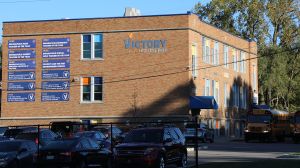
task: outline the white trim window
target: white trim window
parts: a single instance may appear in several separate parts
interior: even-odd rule
[[[82,77],[81,80],[81,101],[84,102],[102,102],[103,100],[103,78],[101,77],[97,77],[91,76],[93,77]]]
[[[218,81],[214,81],[213,79],[212,83],[213,87],[213,95],[217,103],[219,104],[219,82]]]
[[[219,63],[219,45],[217,41],[214,42],[214,47],[212,55],[213,55],[212,65],[213,64],[214,65],[218,65]]]
[[[237,71],[237,59],[238,61],[237,57],[237,53],[235,49],[233,49],[232,53],[233,63],[233,67],[234,71]]]
[[[228,107],[229,105],[229,100],[228,87],[227,83],[224,83],[224,107]]]
[[[209,43],[209,39],[208,39],[204,37],[202,37],[202,58],[204,63],[208,63],[209,65],[210,61],[210,50]]]
[[[209,79],[205,79],[205,83],[204,94],[205,96],[209,96],[210,94],[210,80]]]
[[[82,44],[81,49],[82,47],[81,59],[86,60],[90,60],[103,59],[103,35],[101,34],[83,34],[82,37]]]
[[[198,69],[197,65],[198,61],[197,60],[197,46],[195,42],[193,45],[192,43],[192,75],[194,78],[197,77],[198,73],[197,67]]]
[[[246,73],[246,66],[245,53],[241,51],[240,54],[240,62],[241,60],[240,65],[240,72],[245,73]]]
[[[228,48],[228,46],[224,45],[224,50],[223,48],[224,52],[224,66],[225,68],[229,68],[228,62],[229,62],[228,54],[229,56],[228,51],[229,53]]]

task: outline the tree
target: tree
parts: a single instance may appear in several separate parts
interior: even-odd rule
[[[247,39],[255,40],[258,45],[258,55],[263,57],[260,58],[258,62],[259,74],[259,92],[263,102],[274,107],[291,111],[300,106],[299,96],[300,80],[300,54],[299,56],[300,38],[300,1],[298,0],[212,0],[211,2],[204,6],[200,3],[195,5],[194,12],[198,14],[199,18],[229,32]]]

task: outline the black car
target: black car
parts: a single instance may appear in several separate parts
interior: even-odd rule
[[[18,134],[22,133],[33,132],[37,132],[38,128],[37,130],[37,127],[16,127],[18,128],[13,128],[6,130],[3,136],[4,136],[8,138],[12,138],[12,139],[16,137]]]
[[[73,136],[76,132],[83,131],[85,129],[81,122],[65,121],[55,121],[57,122],[52,122],[50,123],[51,131],[55,132],[55,133],[64,138],[68,138],[73,137]]]
[[[40,130],[39,134],[39,138],[38,136],[38,132],[21,133],[16,136],[15,139],[21,139],[34,141],[36,144],[40,146],[40,147],[45,146],[51,142],[58,139],[59,137],[59,136],[50,130],[46,129],[42,129],[44,130]]]
[[[0,136],[3,136],[5,131],[9,129],[7,126],[0,126]]]
[[[196,142],[196,139],[199,140],[204,143],[208,142],[213,143],[214,141],[214,133],[213,129],[208,128],[208,126],[206,124],[202,123],[200,124],[198,124],[197,127],[198,132],[197,135],[198,137],[196,138],[195,124],[188,124],[186,125],[184,135],[187,142]]]
[[[0,168],[30,168],[35,166],[36,161],[37,147],[35,143],[31,141],[23,140],[12,140],[10,141],[4,141],[0,142]]]
[[[108,149],[111,149],[111,143],[109,139],[102,133],[99,131],[84,131],[82,132],[78,132],[73,136],[76,137],[84,137],[89,138],[95,141],[99,146],[104,147]]]
[[[41,147],[39,158],[39,165],[44,168],[48,166],[52,168],[58,166],[68,166],[72,168],[83,168],[91,166],[111,167],[111,160],[112,156],[110,151],[104,148],[100,148],[98,144],[94,141],[89,138],[82,137],[80,138],[64,139],[51,142],[50,144],[42,148]]]
[[[184,137],[179,129],[175,127],[153,127],[151,128],[142,128],[131,130],[126,136],[122,144],[117,145],[114,152],[116,167],[144,167],[164,168],[166,164],[176,164],[181,167],[187,167],[187,149],[186,149]]]

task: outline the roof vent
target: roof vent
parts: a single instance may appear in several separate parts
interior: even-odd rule
[[[141,14],[140,10],[135,8],[128,7],[126,8],[125,9],[124,17],[137,16],[141,16]]]

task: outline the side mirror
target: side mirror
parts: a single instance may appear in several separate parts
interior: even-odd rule
[[[164,143],[168,143],[172,142],[172,138],[168,138],[164,140]]]

